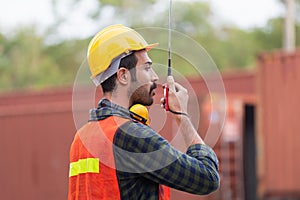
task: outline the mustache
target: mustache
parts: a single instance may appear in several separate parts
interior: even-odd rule
[[[157,84],[155,82],[151,85],[150,90],[150,94],[152,91],[153,90],[157,88]]]

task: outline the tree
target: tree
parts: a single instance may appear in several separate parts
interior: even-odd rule
[[[78,41],[65,41],[61,43],[52,45],[45,45],[45,38],[38,35],[34,26],[19,29],[17,33],[10,38],[5,37],[1,34],[0,41],[0,49],[3,55],[0,60],[0,90],[28,88],[38,88],[53,85],[71,84],[76,74],[76,71],[84,58],[83,52],[87,42],[86,40]]]
[[[51,40],[55,36],[66,19],[63,13],[59,12],[59,0],[53,0],[53,11],[56,16],[56,21],[44,34],[38,34],[34,25],[14,30],[15,34],[8,36],[0,33],[0,90],[27,88],[32,87],[37,88],[49,86],[66,84],[70,85],[73,83],[77,70],[85,58],[86,54],[86,50],[91,37],[80,39],[59,39]],[[177,31],[181,32],[191,37],[204,47],[220,69],[239,68],[250,68],[255,65],[256,55],[263,51],[267,51],[282,48],[283,18],[279,17],[269,20],[265,27],[255,27],[251,29],[245,30],[232,26],[219,24],[216,27],[212,21],[214,16],[208,3],[197,1],[184,2],[180,1],[173,1],[173,28]],[[129,0],[97,0],[97,9],[88,15],[98,23],[99,30],[108,24],[117,23],[121,23],[134,28],[152,26],[168,28],[168,14],[169,4],[164,0],[147,0],[143,1]],[[189,63],[184,60],[178,55],[173,55],[173,59],[174,67],[182,73],[191,74],[185,68]],[[150,53],[154,61],[160,63],[167,63],[167,52],[157,51],[151,51]],[[296,36],[300,35],[300,0],[296,0],[296,4],[298,11],[296,13]],[[168,42],[167,34],[163,35],[155,35],[155,39]],[[175,45],[187,46],[181,40],[173,41]],[[74,4],[70,5],[75,8],[77,3],[83,2],[81,0],[73,0]],[[296,45],[300,46],[300,38],[296,37]],[[110,19],[106,22],[102,19]]]

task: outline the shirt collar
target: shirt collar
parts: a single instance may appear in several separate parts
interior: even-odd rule
[[[99,101],[98,106],[99,107],[90,110],[90,117],[89,121],[95,121],[102,120],[108,117],[113,116],[117,116],[125,118],[130,119],[130,114],[129,110],[123,107],[118,105],[111,102],[107,99],[103,99]]]

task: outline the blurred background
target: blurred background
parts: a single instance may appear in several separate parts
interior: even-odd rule
[[[196,77],[188,70],[182,70],[178,67],[185,64],[174,56],[174,68],[187,77],[195,91],[199,91],[196,96],[201,112],[198,127],[200,135],[204,138],[208,128],[222,128],[222,133],[213,147],[220,161],[221,188],[216,192],[203,198],[172,190],[171,199],[201,199],[224,200],[239,199],[243,200],[268,199],[289,200],[300,199],[300,162],[297,155],[300,150],[300,138],[297,134],[300,127],[298,117],[300,113],[300,93],[298,87],[300,83],[300,38],[300,0],[248,0],[244,1],[232,0],[173,0],[173,29],[189,36],[202,45],[218,67],[223,79],[227,97],[226,101],[219,104],[226,104],[226,111],[220,109],[219,113],[212,113],[211,98],[218,99],[218,94],[210,94],[204,80]],[[13,0],[0,3],[0,154],[1,158],[0,175],[0,186],[3,199],[19,200],[47,199],[66,199],[68,183],[69,149],[76,130],[73,119],[72,106],[72,94],[73,84],[78,70],[85,58],[88,44],[93,35],[108,24],[120,23],[134,28],[143,27],[168,27],[169,2],[165,0],[91,0],[87,1],[77,0]],[[150,55],[155,62],[166,63],[168,55],[155,51]],[[168,120],[161,132],[171,138],[172,121]],[[218,116],[226,112],[225,123],[218,121]],[[81,115],[88,118],[88,110],[81,110]],[[88,91],[82,90],[82,97]],[[161,90],[156,96],[161,96]]]

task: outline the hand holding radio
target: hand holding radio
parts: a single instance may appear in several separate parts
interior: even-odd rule
[[[167,79],[167,83],[163,86],[164,88],[164,98],[161,99],[161,102],[166,111],[170,111],[171,113],[180,115],[184,115],[188,116],[187,114],[187,110],[188,98],[189,98],[187,89],[178,83],[175,82],[173,76],[168,76]]]

